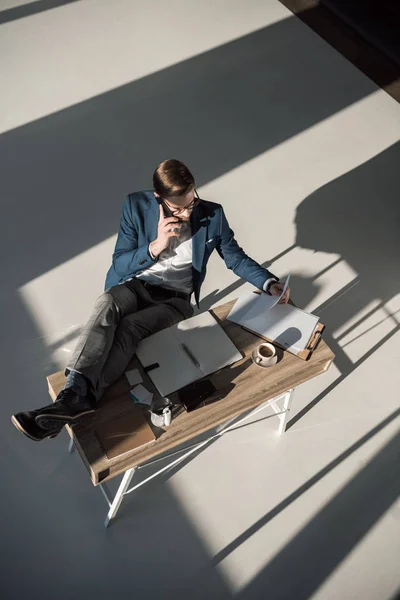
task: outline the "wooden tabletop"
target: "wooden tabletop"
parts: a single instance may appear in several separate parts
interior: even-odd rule
[[[264,369],[254,364],[251,359],[251,352],[263,340],[226,319],[236,300],[218,306],[211,311],[218,320],[225,331],[244,356],[242,360],[210,376],[218,394],[222,399],[189,413],[183,410],[173,418],[171,425],[165,429],[152,427],[158,438],[151,444],[110,460],[104,454],[100,448],[93,431],[96,425],[106,422],[132,411],[132,400],[129,394],[129,385],[125,376],[109,389],[99,403],[95,413],[84,418],[73,429],[66,427],[89,471],[93,484],[97,485],[137,465],[142,464],[193,439],[200,434],[326,371],[334,359],[334,355],[326,343],[322,340],[307,362],[288,352],[278,350],[278,363],[272,368]],[[49,392],[53,402],[65,383],[65,374],[61,371],[48,377]],[[138,360],[134,358],[128,368],[138,368],[141,372],[144,386],[157,393],[150,379],[144,372]],[[173,401],[178,401],[175,393],[168,397]]]

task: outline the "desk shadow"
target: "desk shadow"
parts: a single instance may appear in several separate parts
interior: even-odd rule
[[[234,380],[242,373],[254,364],[251,358],[247,358],[242,364],[232,366],[224,371],[224,378],[222,387],[218,389],[219,403],[234,389],[235,385]],[[205,433],[191,441],[191,445],[195,445],[208,437],[216,436],[221,429],[228,425],[233,427],[245,417],[251,414],[255,407],[253,407],[217,426],[210,429]],[[166,481],[182,468],[193,460],[204,450],[208,448],[217,441],[219,437],[212,439],[204,446],[182,461],[177,465],[168,470],[161,478]],[[276,348],[277,352],[278,362],[282,360],[285,352],[280,348]],[[257,418],[257,422],[268,418],[275,417],[274,412],[270,416],[263,418]],[[236,427],[241,428],[253,424],[250,422]],[[186,445],[182,445],[183,452]],[[260,343],[264,342],[260,337]]]
[[[243,363],[233,366],[226,370],[226,378],[224,378],[223,384],[211,398],[218,397],[217,402],[222,402],[225,397],[234,389],[235,385],[233,380],[248,368],[252,362],[251,359],[246,359]],[[193,460],[204,450],[213,444],[218,438],[210,440],[207,444],[176,465],[172,467],[164,474],[159,477],[159,480],[167,481],[174,474],[178,472],[182,468]],[[223,424],[218,425],[218,426],[211,428],[204,433],[192,439],[189,445],[185,443],[175,448],[174,451],[183,453],[187,450],[204,440],[217,434],[220,430]],[[175,408],[175,415],[182,413],[185,409],[180,405]],[[230,420],[230,425],[240,420],[245,415],[240,415]],[[157,437],[161,436],[165,430],[158,432]],[[164,454],[159,457],[162,459]],[[201,407],[197,409],[195,410],[201,410]]]
[[[371,459],[369,463],[316,514],[282,549],[256,577],[238,595],[239,600],[258,600],[268,588],[276,591],[274,598],[296,598],[296,600],[308,600],[338,566],[393,504],[400,494],[400,479],[398,475],[398,456],[400,449],[400,435],[397,434]],[[252,530],[252,536],[267,521],[264,517]]]
[[[221,562],[233,552],[242,544],[290,505],[312,487],[319,482],[335,468],[339,465],[396,419],[400,414],[400,409],[395,411],[364,435],[348,448],[329,463],[322,469],[293,492],[289,495],[276,506],[222,550],[214,557],[213,562],[216,565]]]

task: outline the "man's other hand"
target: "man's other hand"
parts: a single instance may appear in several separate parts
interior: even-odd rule
[[[283,282],[275,282],[277,283],[272,283],[269,288],[269,293],[274,296],[280,296],[282,293],[285,283]],[[288,287],[285,293],[282,297],[279,302],[281,304],[286,304],[288,301],[290,297],[290,288]]]

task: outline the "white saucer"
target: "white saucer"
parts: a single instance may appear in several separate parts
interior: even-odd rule
[[[253,363],[257,366],[261,368],[269,368],[275,365],[277,365],[276,364],[278,360],[278,357],[275,353],[275,355],[268,365],[265,365],[265,366],[256,362],[257,353],[257,349],[255,348],[252,352],[251,356]]]

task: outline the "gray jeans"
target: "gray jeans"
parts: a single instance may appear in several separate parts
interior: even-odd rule
[[[98,401],[108,386],[116,382],[124,372],[136,349],[138,342],[146,337],[193,315],[193,309],[188,299],[177,297],[168,297],[169,293],[161,288],[157,294],[150,293],[140,280],[134,279],[126,283],[109,288],[97,300],[92,313],[80,336],[72,358],[65,372],[76,370],[90,381],[94,395]]]

